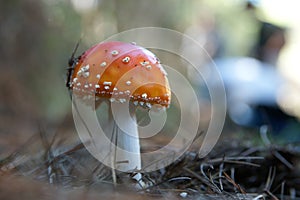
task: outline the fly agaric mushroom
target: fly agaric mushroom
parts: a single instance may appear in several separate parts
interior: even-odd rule
[[[166,72],[162,67],[158,59],[152,52],[133,43],[126,43],[114,41],[115,42],[105,42],[97,44],[89,49],[76,59],[71,58],[67,85],[70,90],[82,99],[87,99],[94,95],[95,99],[95,110],[105,102],[109,105],[107,129],[116,141],[112,141],[120,148],[126,151],[134,153],[129,155],[123,152],[114,151],[115,159],[112,168],[123,171],[141,170],[141,166],[140,145],[138,131],[138,126],[136,121],[135,112],[137,107],[148,109],[154,106],[161,108],[166,108],[170,105],[171,94]],[[112,110],[113,105],[121,112],[125,109],[129,110],[131,117],[124,117],[122,120],[122,128],[116,125]],[[133,178],[139,181],[142,175],[138,172]]]

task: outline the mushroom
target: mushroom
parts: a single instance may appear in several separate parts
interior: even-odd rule
[[[106,126],[106,131],[110,133],[112,142],[125,151],[121,151],[115,150],[114,154],[115,155],[112,169],[130,172],[141,169],[140,143],[135,113],[138,106],[144,109],[151,109],[152,107],[161,108],[166,108],[170,105],[171,94],[166,72],[161,65],[159,60],[152,52],[133,43],[126,43],[115,41],[110,42],[102,42],[92,47],[77,58],[71,58],[67,85],[70,90],[82,99],[86,99],[91,94],[95,94],[95,110],[104,103],[108,104],[108,120]],[[139,182],[143,176],[138,172],[132,177]],[[116,118],[121,119],[121,126],[116,122]],[[126,111],[130,113],[130,117],[126,116]],[[131,152],[135,154],[129,154],[125,152]],[[115,183],[117,179],[113,175]]]

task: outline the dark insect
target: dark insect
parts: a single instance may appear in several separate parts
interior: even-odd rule
[[[67,86],[70,90],[71,84],[71,76],[72,78],[74,68],[76,64],[80,58],[82,56],[80,56],[76,58],[75,59],[75,54],[79,46],[80,42],[80,40],[79,40],[76,45],[73,51],[71,56],[68,61],[69,68],[68,66],[67,71],[67,75],[66,88]]]

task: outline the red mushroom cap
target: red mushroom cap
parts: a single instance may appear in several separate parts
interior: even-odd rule
[[[94,95],[99,98],[107,98],[112,101],[125,102],[128,98],[136,104],[145,105],[149,107],[154,104],[158,104],[167,107],[170,105],[171,94],[166,72],[161,65],[158,59],[153,53],[146,49],[131,43],[115,42],[105,42],[97,44],[89,49],[80,56],[75,64],[73,71],[69,76],[69,89],[73,90],[76,94],[83,96],[90,94]]]

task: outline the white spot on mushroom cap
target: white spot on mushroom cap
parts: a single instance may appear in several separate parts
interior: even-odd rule
[[[149,63],[149,61],[144,61],[139,63],[143,66],[147,66]]]
[[[119,54],[120,53],[116,50],[114,50],[110,53],[114,56],[115,56]]]
[[[91,66],[87,65],[83,67],[80,69],[84,71],[84,72],[90,69],[88,68]]]
[[[123,61],[121,62],[125,63],[129,63],[130,59],[131,58],[127,56],[121,60]]]
[[[130,91],[128,90],[127,89],[124,93],[127,95],[130,95]]]
[[[129,85],[127,86],[131,85],[131,81],[126,81],[126,85]]]
[[[100,65],[102,67],[104,67],[108,64],[106,62],[102,62]]]
[[[146,99],[147,98],[147,94],[145,93],[144,93],[140,96],[143,96],[141,97]]]
[[[97,74],[96,77],[98,79],[100,79],[100,74]]]
[[[151,65],[147,65],[146,68],[146,69],[151,70],[152,66]]]
[[[77,72],[78,77],[79,76],[84,76],[82,77],[87,78],[89,75],[88,69],[89,71],[89,65],[87,65],[83,67]]]
[[[99,84],[95,84],[95,88],[100,88],[100,85]]]
[[[112,82],[106,81],[105,82],[104,80],[103,85],[107,85],[111,86],[112,84]]]
[[[76,83],[78,79],[76,76],[73,80],[74,83]]]
[[[86,78],[88,78],[90,74],[89,72],[85,72],[84,74],[83,72],[83,77]]]

